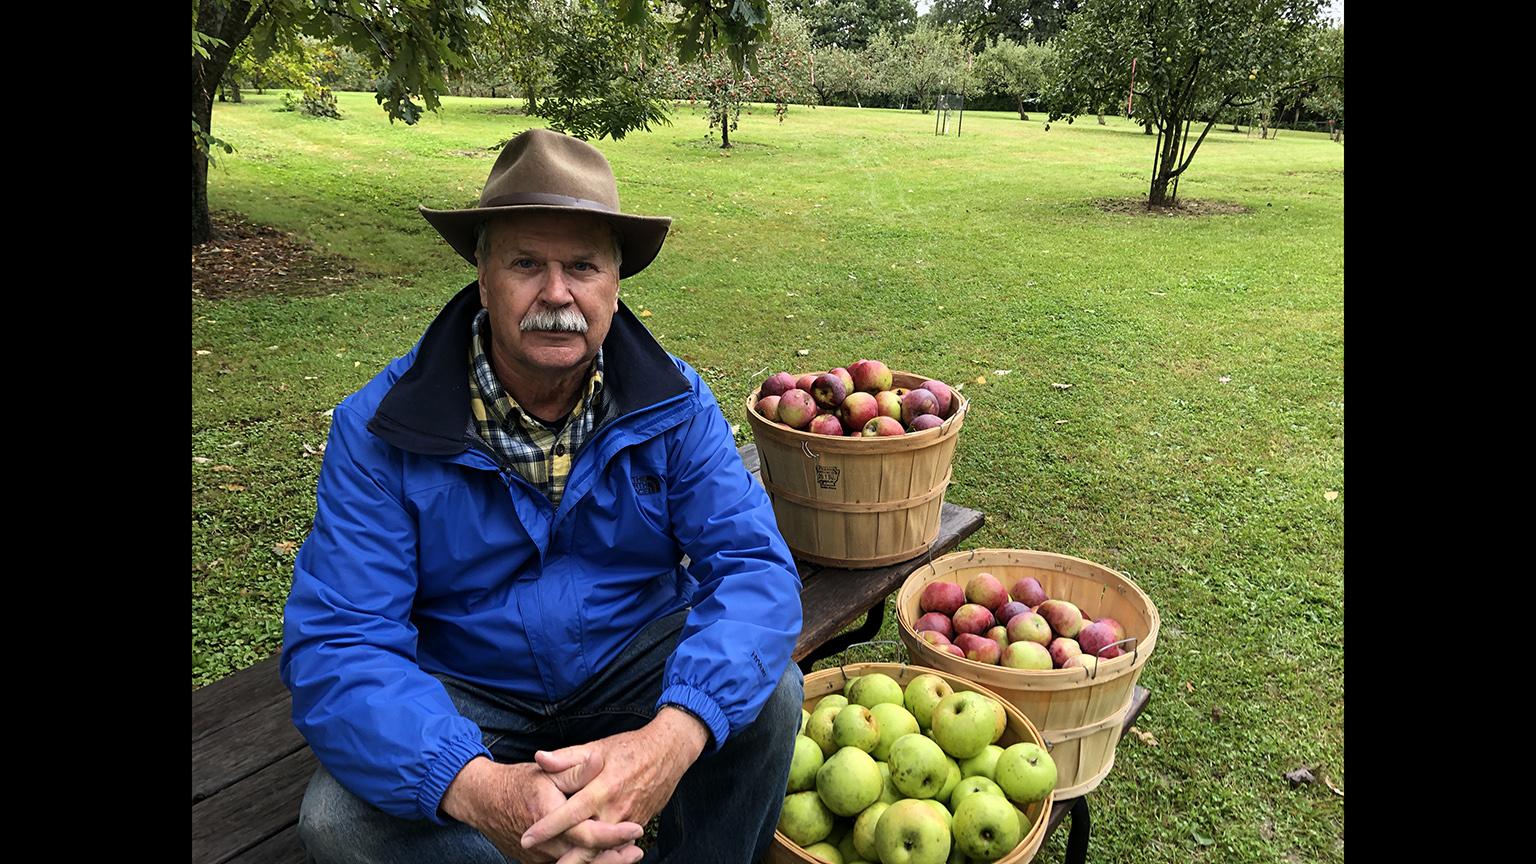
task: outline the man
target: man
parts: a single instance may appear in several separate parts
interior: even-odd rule
[[[618,298],[618,281],[648,266],[661,247],[671,219],[622,214],[612,169],[598,150],[575,139],[537,128],[515,137],[501,152],[475,209],[421,212],[479,274],[445,306],[414,348],[334,409],[312,530],[298,556],[285,621],[281,676],[293,693],[293,719],[322,764],[306,792],[298,830],[312,860],[637,862],[643,825],[661,814],[653,859],[707,862],[755,861],[770,843],[781,806],[802,702],[802,677],[789,658],[801,626],[798,575],[763,491],[744,470],[714,396],[690,366],[665,352]]]

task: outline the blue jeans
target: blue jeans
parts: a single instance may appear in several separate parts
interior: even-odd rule
[[[702,756],[685,774],[659,818],[658,837],[646,856],[645,862],[756,862],[765,852],[773,835],[783,802],[803,698],[803,678],[796,663],[789,662],[769,700],[751,725],[732,734],[717,752]],[[478,725],[497,763],[531,762],[535,750],[553,750],[640,728],[654,716],[665,662],[673,652],[687,613],[682,611],[647,625],[612,663],[565,700],[550,704],[492,691],[439,674],[458,711]],[[459,822],[442,828],[424,820],[405,820],[386,814],[347,791],[322,766],[311,779],[301,807],[298,831],[310,862],[329,864],[336,862],[427,864],[431,862],[506,862],[505,858],[478,830]]]

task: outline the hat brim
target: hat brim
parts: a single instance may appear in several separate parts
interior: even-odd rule
[[[616,213],[575,206],[541,205],[519,205],[455,210],[435,210],[419,205],[420,213],[467,262],[476,264],[476,227],[481,223],[495,217],[538,212],[582,214],[602,218],[613,224],[619,233],[622,256],[619,278],[627,278],[639,272],[652,263],[662,246],[672,221],[670,217],[650,217]]]

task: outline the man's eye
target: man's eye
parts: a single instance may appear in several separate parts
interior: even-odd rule
[[[571,265],[573,269],[582,272],[587,272],[595,269],[592,264],[585,262],[577,262]]]
[[[536,265],[531,259],[523,258],[519,258],[513,262],[512,266],[517,269],[530,269]]]

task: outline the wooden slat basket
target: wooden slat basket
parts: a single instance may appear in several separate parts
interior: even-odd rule
[[[1024,713],[1040,730],[1058,768],[1057,798],[1079,797],[1097,787],[1112,767],[1124,717],[1141,670],[1155,648],[1161,620],[1152,600],[1128,578],[1106,567],[1080,558],[1034,550],[979,549],[948,554],[913,572],[898,592],[896,605],[900,635],[912,662],[972,679],[998,693]],[[1094,676],[1085,669],[1022,670],[976,662],[941,651],[918,637],[915,624],[921,614],[919,604],[923,588],[931,582],[943,580],[962,585],[981,572],[990,572],[1006,586],[1033,575],[1051,598],[1068,600],[1093,617],[1113,616],[1136,641],[1126,645],[1124,655],[1101,662]]]
[[[951,414],[938,428],[897,436],[868,438],[828,436],[797,430],[768,420],[757,413],[758,390],[754,389],[745,406],[760,459],[760,477],[771,499],[780,531],[796,557],[816,564],[853,569],[880,567],[912,558],[927,550],[938,534],[945,490],[950,482],[954,450],[969,402],[956,390]],[[894,387],[915,388],[928,379],[924,376],[898,371],[893,372]]]
[[[1005,731],[996,743],[1005,749],[1014,743],[1031,742],[1044,747],[1042,734],[1025,715],[998,694],[965,677],[936,669],[892,663],[861,663],[819,670],[804,677],[804,708],[809,711],[826,695],[844,692],[844,686],[852,678],[879,672],[890,676],[905,688],[912,679],[923,674],[936,674],[957,691],[976,691],[1001,702],[1007,715]],[[1022,808],[1032,827],[1013,850],[996,860],[996,864],[1029,864],[1042,845],[1053,804],[1061,795],[1057,792]],[[820,860],[809,855],[781,832],[776,831],[766,858],[767,864],[819,864]]]

